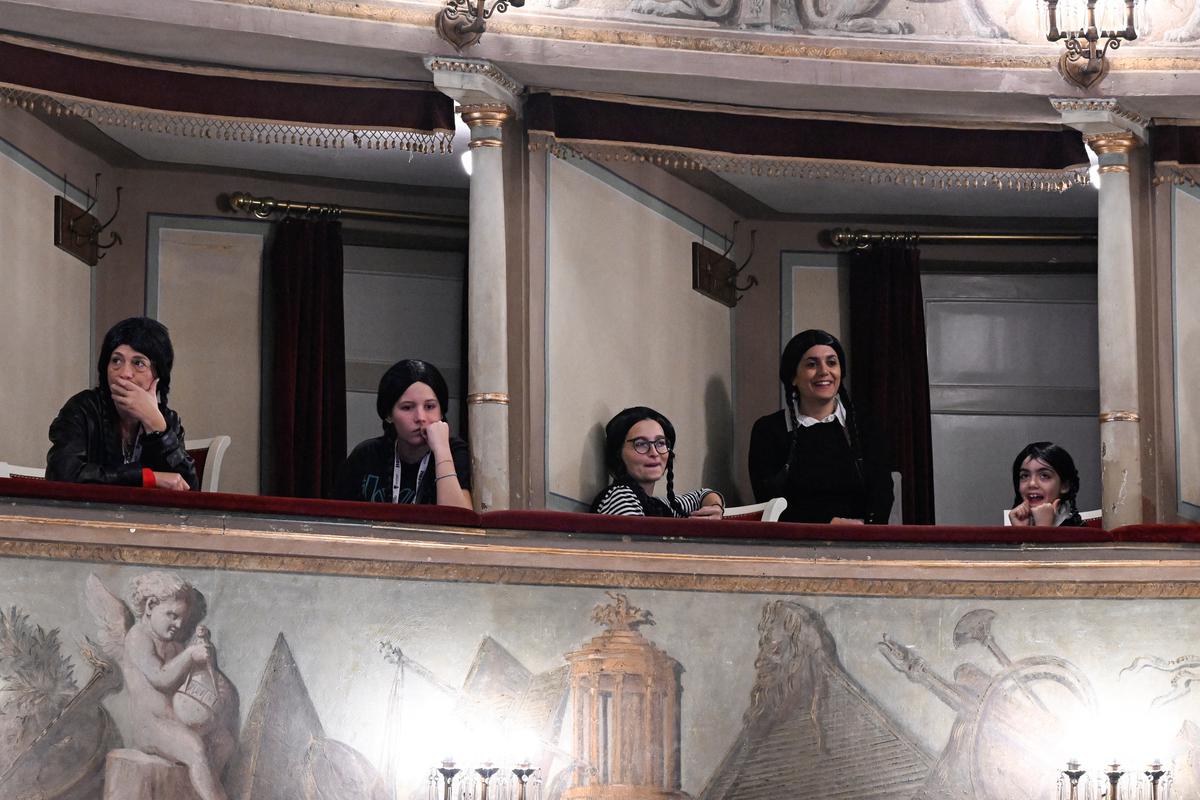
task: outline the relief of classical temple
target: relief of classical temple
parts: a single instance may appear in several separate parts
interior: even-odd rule
[[[614,602],[596,607],[591,618],[608,629],[568,655],[575,727],[572,748],[576,763],[572,785],[565,794],[566,800],[685,800],[680,784],[680,733],[681,665],[643,636],[637,628],[653,623],[650,612],[630,605],[625,595],[609,592]]]

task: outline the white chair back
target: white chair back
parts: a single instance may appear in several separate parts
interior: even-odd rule
[[[206,439],[190,439],[185,442],[185,449],[189,451],[206,451],[201,479],[201,491],[208,492],[214,492],[219,491],[219,480],[225,452],[231,443],[231,437],[227,435],[219,435]]]
[[[0,478],[10,478],[8,477],[22,478],[45,479],[45,468],[27,467],[10,464],[6,462],[0,462]]]
[[[762,503],[725,508],[723,518],[734,519],[743,517],[756,519],[760,521],[778,521],[782,513],[787,507],[787,499],[778,497]]]
[[[892,471],[891,475],[893,486],[893,500],[891,509],[889,513],[888,525],[903,525],[902,480],[902,473],[898,471]]]

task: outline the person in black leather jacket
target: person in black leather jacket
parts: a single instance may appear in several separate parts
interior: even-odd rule
[[[186,490],[200,488],[195,465],[184,446],[185,434],[178,415],[166,405],[174,353],[166,327],[152,319],[140,317],[123,320],[106,333],[98,361],[98,387],[82,391],[68,400],[50,426],[46,478],[51,480]]]

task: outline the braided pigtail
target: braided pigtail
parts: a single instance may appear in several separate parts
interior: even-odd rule
[[[682,514],[682,509],[673,489],[673,465],[675,454],[672,448],[668,457],[666,476],[667,500],[672,510],[677,513]]]
[[[857,416],[850,400],[849,394],[843,387],[839,392],[840,398],[846,410],[847,431],[852,455],[854,459],[859,478],[865,478],[863,454],[861,444],[861,438],[857,420]]]

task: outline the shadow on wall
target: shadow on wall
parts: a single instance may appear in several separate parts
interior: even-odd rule
[[[594,497],[607,486],[608,476],[604,464],[605,422],[596,421],[589,429],[582,442],[580,468],[580,486],[585,487],[584,496],[579,498],[588,508],[583,510],[590,510],[590,506]],[[595,458],[588,458],[589,453],[595,453]],[[590,443],[595,445],[594,451],[589,447]]]
[[[706,422],[705,455],[702,470],[701,485],[717,489],[725,496],[726,505],[740,505],[741,500],[734,474],[734,463],[742,463],[732,451],[733,434],[732,425],[732,411],[729,388],[720,378],[713,376],[708,380],[705,390],[705,418]]]

